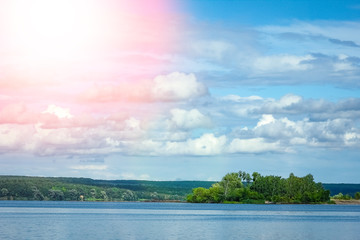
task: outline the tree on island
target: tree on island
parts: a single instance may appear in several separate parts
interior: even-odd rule
[[[239,173],[229,173],[224,176],[221,181],[212,185],[209,189],[203,188],[197,188],[193,189],[192,194],[187,195],[187,201],[195,203],[225,203],[229,202],[252,203],[265,203],[265,201],[276,203],[315,203],[328,202],[330,199],[330,191],[324,189],[321,183],[315,183],[313,176],[309,174],[303,177],[297,177],[291,173],[288,179],[277,176],[263,176],[255,171],[252,175],[242,171],[237,172]]]
[[[360,198],[360,192],[356,192],[355,195],[355,199],[359,200]]]

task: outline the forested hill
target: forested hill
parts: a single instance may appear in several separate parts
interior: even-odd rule
[[[324,183],[322,184],[325,189],[330,190],[330,195],[333,196],[338,194],[341,193],[345,195],[351,195],[353,198],[356,192],[360,192],[360,184],[350,184],[338,183],[334,184]]]
[[[198,187],[203,187],[208,188],[215,182],[203,181],[156,181],[134,180],[96,180],[88,178],[69,178],[37,177],[15,176],[0,176],[0,199],[29,200],[65,200],[110,201],[184,201],[188,193],[191,193],[192,189]]]
[[[66,178],[36,177],[14,176],[0,176],[0,199],[4,200],[8,199],[21,200],[65,200],[110,201],[170,201],[175,200],[180,201],[184,201],[187,195],[191,193],[193,188],[203,187],[208,188],[216,182],[206,181],[156,181],[134,180],[96,180],[88,178]],[[335,195],[339,193],[347,194],[354,196],[355,192],[360,192],[360,184],[323,184],[324,188],[330,191],[331,195]]]

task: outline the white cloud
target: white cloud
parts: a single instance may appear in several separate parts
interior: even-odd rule
[[[289,143],[292,145],[304,145],[308,143],[306,139],[305,138],[297,137],[293,137],[295,138],[290,139]]]
[[[121,146],[121,142],[112,138],[108,137],[105,139],[107,145],[108,144],[109,146],[116,147]]]
[[[126,129],[139,131],[140,129],[140,121],[137,119],[133,117],[130,118],[126,120],[125,119],[125,123]]]
[[[200,137],[195,139],[190,139],[185,142],[167,142],[165,146],[165,153],[168,154],[193,155],[213,155],[220,154],[223,152],[227,139],[225,135],[219,137],[215,137],[214,134],[205,134]]]
[[[197,98],[208,94],[208,90],[204,83],[198,81],[194,73],[187,74],[179,72],[173,72],[166,75],[159,75],[152,79],[133,81],[134,82],[128,80],[120,81],[116,84],[107,83],[102,85],[97,84],[85,90],[79,97],[82,101],[95,102],[135,102],[139,103],[148,102],[171,102],[187,100]]]
[[[60,107],[52,104],[53,105],[49,105],[46,110],[41,113],[48,113],[56,115],[59,118],[69,118],[67,119],[73,118],[73,115],[70,114],[70,110],[69,109]]]
[[[198,82],[194,74],[187,74],[176,72],[166,75],[161,75],[157,76],[154,80],[154,85],[152,88],[152,94],[154,99],[161,101],[168,101],[187,100],[193,98],[202,96],[208,93],[206,86],[202,83]]]
[[[90,125],[74,116],[70,119],[66,118],[59,118],[50,113],[38,115],[57,121],[53,126],[49,127],[42,122],[42,118],[33,118],[38,120],[21,123],[0,125],[0,153],[8,152],[29,153],[44,156],[54,155],[59,156],[93,154],[107,154],[119,153],[130,155],[174,156],[179,155],[209,156],[221,154],[249,152],[258,153],[269,151],[288,152],[297,146],[315,148],[353,148],[359,146],[360,142],[358,124],[360,114],[359,99],[355,98],[331,102],[323,100],[305,100],[298,95],[288,94],[277,100],[255,96],[245,97],[240,97],[236,95],[229,95],[224,98],[206,98],[206,113],[211,112],[211,119],[202,112],[204,108],[203,102],[193,102],[194,109],[173,108],[173,106],[184,106],[184,103],[170,104],[166,109],[159,109],[155,117],[139,114],[134,118],[128,113],[121,117],[103,117],[95,118]],[[246,113],[240,116],[233,114],[234,109],[242,109]],[[158,105],[164,105],[157,103],[151,103]],[[206,128],[207,133],[203,134]]]
[[[262,73],[268,72],[269,73],[277,73],[289,71],[302,71],[307,70],[312,68],[312,65],[307,63],[303,63],[306,61],[312,60],[315,58],[310,55],[301,56],[289,55],[273,55],[271,56],[264,56],[256,58],[253,63],[254,72],[259,71]]]
[[[70,169],[77,170],[104,170],[108,169],[108,166],[106,165],[77,165],[73,166],[70,166]]]
[[[61,146],[72,145],[81,144],[84,140],[81,136],[77,136],[77,132],[72,130],[74,129],[65,128],[51,129],[47,129],[41,128],[40,124],[35,125],[36,133],[34,134],[34,138],[36,139],[44,145],[46,144],[51,145],[55,145]]]
[[[217,60],[221,60],[223,59],[225,54],[228,54],[232,49],[236,48],[231,44],[225,41],[217,40],[199,40],[201,41],[196,41],[191,44],[191,48],[194,52],[196,54],[202,57],[204,57]]]
[[[170,111],[172,116],[171,119],[171,123],[177,127],[177,128],[184,129],[205,128],[207,128],[211,126],[211,122],[210,118],[207,117],[198,110],[196,109],[192,109],[188,111],[187,110],[179,109],[173,109]]]
[[[252,101],[263,100],[263,98],[259,96],[255,96],[243,97],[236,95],[228,95],[226,96],[225,96],[221,98],[222,100],[238,102],[243,102]]]
[[[273,151],[280,152],[282,152],[289,151],[285,148],[281,147],[280,143],[278,142],[267,142],[265,138],[261,138],[241,139],[235,138],[237,139],[233,139],[229,146],[228,151],[231,153],[257,153]]]
[[[289,25],[273,25],[263,26],[258,28],[259,31],[271,34],[291,33],[294,34],[302,34],[305,36],[314,36],[321,40],[324,36],[327,39],[342,39],[351,40],[355,42],[359,42],[360,38],[357,34],[353,34],[360,28],[360,23],[358,22],[342,21],[344,22],[334,21],[322,21],[310,23],[306,22],[296,21]],[[314,37],[307,40],[314,40]]]
[[[282,97],[281,98],[276,105],[279,107],[283,107],[282,108],[290,106],[294,104],[296,104],[302,101],[302,97],[295,95],[291,94],[287,94]]]
[[[265,99],[261,102],[258,103],[251,109],[253,113],[267,113],[271,114],[282,113],[291,113],[296,111],[297,110],[293,107],[296,106],[302,106],[303,101],[303,97],[292,94],[286,94],[278,100],[270,99]],[[308,107],[313,107],[311,106],[305,106]]]
[[[344,135],[344,139],[345,145],[350,146],[360,146],[360,131],[355,132],[355,131],[353,132],[346,132]]]
[[[261,126],[266,125],[272,123],[276,122],[275,121],[274,117],[270,114],[263,114],[262,117],[257,124],[256,127],[257,128]]]
[[[253,132],[256,136],[261,137],[268,139],[272,141],[277,140],[285,140],[287,143],[289,139],[296,138],[305,137],[303,130],[303,126],[301,121],[297,122],[293,122],[286,118],[276,119],[271,115],[263,115],[259,121],[257,125],[253,130]]]
[[[338,62],[333,64],[334,70],[335,72],[344,71],[348,71],[355,70],[355,69],[350,62]]]
[[[26,144],[28,140],[32,138],[34,132],[32,127],[28,125],[6,124],[0,124],[0,152],[6,152],[12,150],[13,150],[21,152]]]
[[[183,141],[154,141],[150,139],[140,142],[127,142],[127,148],[130,154],[159,156],[164,155],[195,155],[202,156],[215,155],[223,153],[226,146],[227,141],[227,137],[224,135],[217,137],[212,133],[204,134],[198,138],[190,139]]]
[[[130,180],[149,180],[150,178],[151,177],[147,174],[143,174],[137,175],[131,172],[123,172],[125,173],[121,173],[120,176],[121,179]]]
[[[298,121],[292,121],[287,118],[276,119],[271,115],[264,115],[259,121],[257,126],[253,129],[247,131],[259,138],[267,139],[269,141],[280,141],[285,146],[291,147],[298,145],[305,145],[314,147],[337,148],[343,146],[354,146],[359,144],[360,140],[358,131],[353,125],[350,120],[344,119],[334,119],[330,120],[313,122],[306,118]]]

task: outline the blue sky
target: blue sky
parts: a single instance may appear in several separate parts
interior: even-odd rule
[[[186,3],[184,8],[186,12],[198,19],[208,21],[217,21],[235,23],[239,23],[245,25],[265,25],[270,23],[275,24],[279,24],[293,20],[300,20],[309,21],[318,20],[355,21],[359,19],[358,10],[359,12],[359,3],[355,0],[333,1],[322,0],[312,1],[292,1],[276,0],[272,1],[262,0],[256,0],[252,1],[244,0],[209,1],[197,0],[192,1],[184,1]]]
[[[89,35],[81,35],[74,31],[69,39],[93,36],[95,40],[84,47],[80,44],[61,47],[67,38],[59,42],[44,34],[62,50],[58,52],[45,42],[38,43],[43,36],[21,31],[14,37],[26,35],[32,42],[18,40],[23,50],[9,50],[6,40],[0,43],[0,50],[4,53],[0,58],[0,174],[13,175],[90,177],[100,179],[195,180],[219,180],[227,173],[239,170],[286,177],[291,173],[301,176],[312,173],[317,181],[329,183],[359,183],[360,158],[360,4],[356,1],[206,1],[202,0],[172,1],[154,0],[151,8],[134,4],[125,12],[121,4],[110,9],[115,13],[116,24],[101,28],[101,23],[108,20],[105,16],[88,14],[83,16],[96,18],[101,34],[83,31]],[[72,28],[64,22],[46,15],[58,28]],[[0,26],[0,37],[11,40],[6,24]],[[39,24],[34,26],[39,30],[49,29],[48,25]],[[73,25],[86,29],[87,23],[80,22]],[[31,55],[34,48],[37,54]]]

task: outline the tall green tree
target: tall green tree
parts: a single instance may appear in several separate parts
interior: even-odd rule
[[[239,176],[240,174],[233,172],[234,173],[229,173],[225,175],[219,183],[219,184],[224,190],[224,199],[227,200],[233,200],[235,192],[236,189],[244,187],[243,186],[242,180]]]
[[[360,192],[356,192],[354,198],[358,200],[360,199]]]

